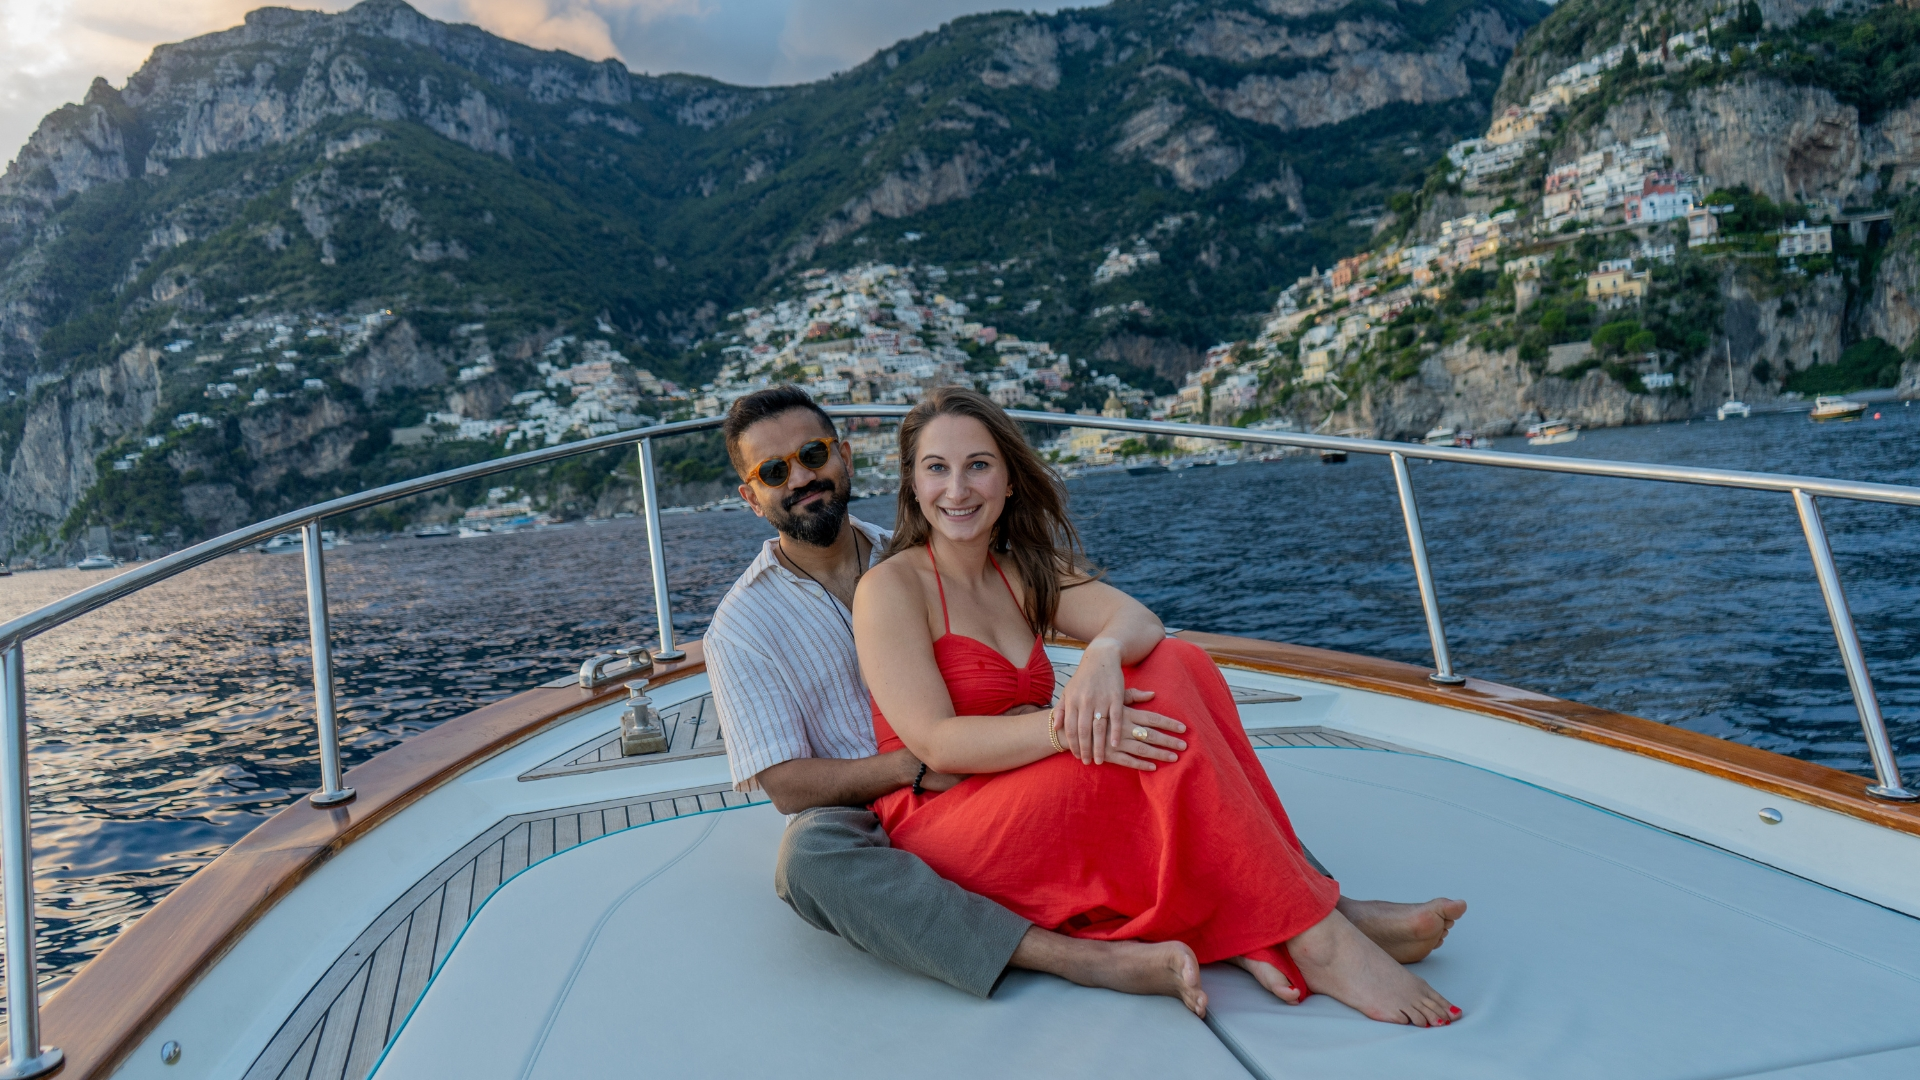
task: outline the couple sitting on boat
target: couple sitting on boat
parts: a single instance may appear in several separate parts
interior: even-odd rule
[[[1435,949],[1467,905],[1442,898],[1421,905],[1349,900],[1301,844],[1244,731],[1229,689],[1204,651],[1169,637],[1154,614],[1087,568],[1058,483],[999,406],[968,388],[934,389],[908,414],[899,431],[902,476],[893,534],[848,515],[852,454],[827,415],[796,387],[774,387],[736,400],[722,428],[744,500],[779,531],[721,601],[704,643],[735,786],[761,787],[790,819],[776,869],[776,890],[806,921],[882,958],[986,997],[1009,966],[1049,972],[1084,985],[1176,997],[1204,1016],[1199,964],[1233,961],[1286,1003],[1322,992],[1377,1020],[1426,1026],[1449,1024],[1461,1011],[1404,967]],[[1089,643],[1054,709],[1055,674],[1042,645],[1049,630]]]

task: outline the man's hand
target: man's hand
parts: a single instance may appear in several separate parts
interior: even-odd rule
[[[921,781],[921,787],[924,792],[934,793],[947,791],[969,777],[958,775],[937,772],[930,769]],[[918,762],[916,758],[915,770],[917,774]]]
[[[905,749],[861,759],[796,758],[764,769],[755,778],[781,813],[793,814],[819,806],[864,806],[893,791],[912,785],[922,762]],[[964,778],[929,771],[921,786],[925,791],[944,791]]]

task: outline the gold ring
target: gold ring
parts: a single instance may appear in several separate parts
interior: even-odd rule
[[[1132,735],[1135,740],[1143,742],[1147,740],[1149,733],[1148,729],[1136,725],[1132,730]]]

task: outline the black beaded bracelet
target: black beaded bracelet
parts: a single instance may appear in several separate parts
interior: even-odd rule
[[[920,766],[912,786],[912,793],[916,796],[924,795],[923,782],[924,778],[928,770],[927,764],[923,762]]]

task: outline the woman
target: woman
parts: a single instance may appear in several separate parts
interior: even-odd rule
[[[1236,961],[1285,1002],[1323,992],[1378,1020],[1424,1026],[1447,1024],[1461,1012],[1375,945],[1338,911],[1339,884],[1313,870],[1237,718],[1232,696],[1205,652],[1165,636],[1161,623],[1137,601],[1086,573],[1058,484],[1001,408],[971,389],[943,388],[932,392],[902,421],[899,509],[888,560],[867,573],[855,596],[854,627],[863,672],[872,693],[880,752],[907,747],[936,773],[966,777],[937,794],[921,782],[874,805],[895,845],[918,854],[945,877],[1008,906],[1038,926],[1088,938],[1182,943],[1196,962]],[[1040,642],[1049,629],[1089,642],[1057,709],[1049,710],[1055,675]]]

